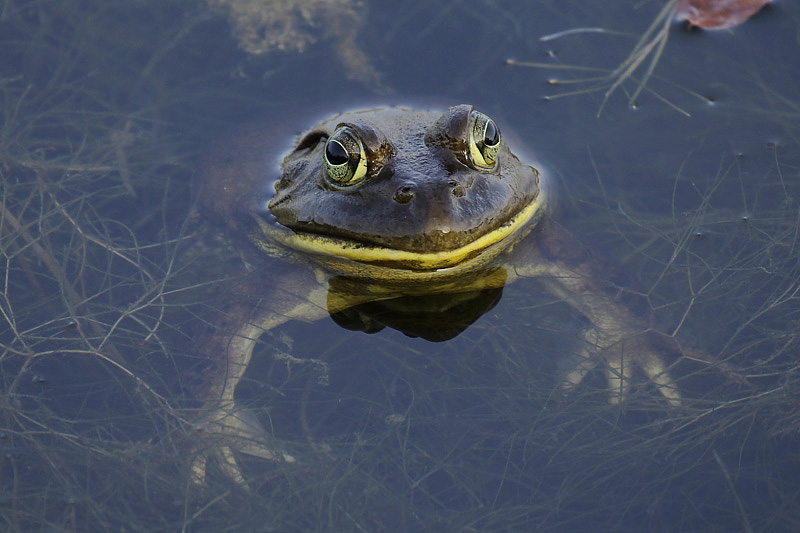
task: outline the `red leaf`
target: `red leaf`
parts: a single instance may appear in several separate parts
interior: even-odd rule
[[[744,22],[756,13],[771,0],[680,0],[676,12],[676,19],[681,20],[687,20],[691,26],[695,26],[711,30],[719,30],[731,28]]]

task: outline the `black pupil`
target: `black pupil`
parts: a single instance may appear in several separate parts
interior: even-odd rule
[[[342,165],[348,162],[349,158],[349,154],[341,143],[336,140],[332,140],[326,144],[326,158],[330,164],[335,166]]]
[[[499,132],[495,125],[491,120],[487,122],[484,135],[484,145],[491,147],[497,145],[499,142]]]

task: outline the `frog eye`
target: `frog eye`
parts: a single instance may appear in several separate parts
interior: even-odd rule
[[[489,169],[495,166],[501,145],[501,138],[499,130],[492,119],[484,114],[477,111],[472,111],[470,115],[469,134],[469,152],[470,158],[474,165],[480,168]]]
[[[354,185],[362,181],[367,176],[367,157],[364,146],[357,134],[351,127],[343,126],[336,130],[326,143],[324,153],[324,170],[326,178],[334,185],[344,187]]]

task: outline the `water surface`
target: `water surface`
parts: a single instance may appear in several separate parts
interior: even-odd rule
[[[238,48],[223,11],[209,11],[203,3],[65,1],[6,2],[0,24],[1,161],[2,383],[2,530],[181,530],[365,531],[454,530],[795,530],[799,522],[797,303],[800,125],[800,10],[794,2],[776,2],[744,25],[722,32],[690,31],[676,23],[645,91],[629,106],[636,79],[627,80],[601,107],[605,90],[546,99],[603,82],[550,85],[547,80],[575,81],[597,72],[508,66],[506,59],[614,70],[661,9],[660,2],[539,1],[535,2],[367,2],[343,18],[357,38],[343,45],[345,30],[328,31],[324,17],[302,28],[317,40],[300,52],[291,49],[252,57]],[[574,395],[561,395],[555,385],[583,321],[533,283],[506,288],[499,304],[453,341],[432,343],[388,330],[372,335],[344,330],[331,321],[290,325],[266,336],[239,395],[303,459],[298,466],[244,460],[249,491],[213,474],[204,491],[187,484],[185,460],[194,410],[185,381],[198,363],[191,352],[191,337],[215,305],[214,292],[239,261],[222,231],[217,235],[193,216],[191,178],[209,141],[254,118],[280,133],[276,154],[316,119],[343,110],[385,103],[441,108],[466,101],[487,113],[559,182],[558,220],[585,243],[625,266],[664,324],[740,370],[745,386],[704,365],[679,360],[672,370],[687,398],[684,409],[671,409],[645,384],[622,407],[609,405],[601,374],[590,377]],[[372,66],[356,76],[338,51],[363,52]],[[539,40],[558,31],[589,27],[609,29]],[[309,361],[290,365],[277,353]]]

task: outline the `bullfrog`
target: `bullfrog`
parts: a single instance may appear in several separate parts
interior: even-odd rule
[[[633,380],[646,378],[670,406],[680,406],[681,395],[662,358],[664,337],[655,333],[631,294],[618,281],[614,267],[585,248],[553,220],[554,186],[548,174],[516,156],[493,119],[469,105],[457,105],[443,112],[387,107],[338,114],[301,133],[276,172],[271,155],[282,142],[258,127],[247,130],[213,149],[198,176],[200,211],[242,237],[251,275],[230,285],[217,315],[206,320],[211,325],[198,335],[196,351],[208,364],[197,392],[206,403],[199,426],[212,453],[199,453],[192,468],[196,479],[204,480],[207,456],[216,456],[229,477],[244,483],[236,452],[281,461],[295,460],[266,433],[248,411],[238,407],[234,395],[261,335],[293,319],[310,322],[329,316],[355,330],[374,331],[387,326],[437,341],[456,335],[497,300],[497,289],[529,277],[579,312],[588,324],[581,334],[581,355],[560,380],[564,390],[575,389],[594,368],[604,370],[612,404],[624,399]],[[424,321],[456,325],[443,330],[410,324],[407,316],[424,317]]]

